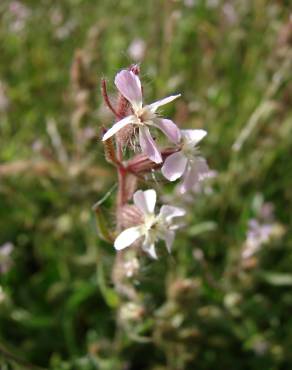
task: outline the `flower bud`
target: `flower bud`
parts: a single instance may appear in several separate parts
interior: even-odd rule
[[[164,162],[160,163],[156,163],[150,160],[146,155],[142,154],[138,154],[133,158],[126,163],[125,166],[129,172],[131,172],[137,174],[141,174],[150,172],[151,170],[155,170],[160,168]],[[161,151],[161,154],[163,161],[169,156],[174,153],[178,151],[178,149],[176,148],[165,148],[165,149]]]
[[[114,139],[110,138],[107,140],[103,141],[104,148],[104,152],[106,160],[111,163],[117,163],[117,162],[113,140]],[[104,134],[104,132],[106,130],[102,130]]]
[[[130,66],[130,71],[137,75],[141,74],[140,73],[140,67],[136,64],[134,64]]]
[[[136,303],[132,302],[128,302],[121,306],[119,314],[119,317],[122,323],[126,324],[129,322],[136,322],[141,320],[144,316],[145,312],[144,308],[140,305]]]

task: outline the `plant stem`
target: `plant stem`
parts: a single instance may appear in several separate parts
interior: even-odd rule
[[[108,107],[112,112],[118,119],[121,119],[122,117],[114,108],[111,103],[108,95],[107,92],[106,82],[105,79],[102,79],[101,85],[101,89],[103,97],[103,98],[105,102]]]
[[[117,204],[117,225],[120,232],[121,227],[120,222],[120,216],[119,218],[121,208],[122,208],[125,203],[125,186],[126,174],[127,170],[123,167],[122,162],[123,157],[120,143],[117,143],[117,158],[120,163],[118,167],[118,183]]]

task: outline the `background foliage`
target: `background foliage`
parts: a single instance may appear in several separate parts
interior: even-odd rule
[[[292,365],[292,291],[292,242],[290,237],[292,196],[291,171],[292,118],[291,109],[291,49],[292,31],[289,1],[152,0],[141,2],[130,0],[113,1],[83,0],[28,0],[24,2],[1,0],[0,8],[0,247],[0,369],[23,369],[35,366],[57,370],[126,369],[178,370],[183,369],[290,369]],[[111,125],[112,117],[103,106],[99,87],[100,77],[107,77],[110,87],[116,72],[135,61],[140,60],[146,99],[152,101],[174,92],[182,92],[183,97],[168,114],[183,127],[204,128],[210,133],[201,148],[217,176],[187,200],[185,206],[189,208],[189,227],[178,235],[173,254],[163,255],[157,263],[142,257],[140,273],[128,283],[136,288],[139,297],[132,300],[117,294],[113,288],[111,276],[115,255],[112,246],[98,239],[92,206],[115,182],[114,173],[104,160],[102,149],[97,140],[101,125]],[[253,247],[251,254],[244,258],[243,251]],[[111,206],[113,195],[104,204]]]

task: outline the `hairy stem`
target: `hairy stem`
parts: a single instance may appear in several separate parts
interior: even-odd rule
[[[115,109],[111,103],[107,92],[107,88],[105,79],[102,79],[101,84],[101,89],[103,97],[105,103],[115,116],[117,119],[121,119],[122,117]]]

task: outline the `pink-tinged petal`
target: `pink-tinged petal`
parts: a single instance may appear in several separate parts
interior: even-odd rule
[[[116,239],[115,238],[114,246],[116,250],[121,250],[125,248],[130,246],[132,244],[143,235],[143,227],[141,226],[136,226],[127,229],[120,233]]]
[[[156,112],[158,108],[164,105],[169,103],[178,98],[182,95],[180,94],[176,94],[178,95],[173,95],[160,100],[153,103],[147,106],[154,114]]]
[[[205,158],[201,157],[197,157],[194,165],[196,166],[198,175],[198,180],[201,181],[207,178],[212,177],[212,175],[210,175],[210,172],[209,167]]]
[[[154,211],[155,206],[156,202],[156,192],[153,188],[148,190],[144,191],[139,190],[134,193],[133,198],[134,203],[138,209],[142,211],[145,214],[153,213]]]
[[[176,152],[167,157],[161,169],[163,176],[169,180],[170,181],[174,181],[180,177],[182,176],[185,171],[188,160],[187,159],[181,152]]]
[[[195,159],[192,163],[190,163],[187,169],[182,183],[180,187],[180,193],[184,193],[192,189],[198,182],[202,180],[208,176],[207,174],[209,169],[207,163],[205,159],[201,157]]]
[[[185,210],[181,208],[168,205],[163,205],[161,208],[159,215],[164,221],[168,223],[172,221],[173,218],[177,217],[181,217],[185,215],[186,213],[186,211]]]
[[[171,230],[166,230],[163,236],[163,238],[165,242],[168,252],[171,253],[171,251],[175,236],[175,232]]]
[[[154,122],[154,126],[155,126],[161,130],[168,138],[170,141],[176,144],[180,142],[181,136],[181,135],[180,131],[174,122],[168,119],[158,119]]]
[[[136,116],[131,115],[124,118],[113,125],[104,135],[102,139],[102,141],[104,141],[108,139],[112,136],[114,135],[120,130],[129,124],[134,123],[135,123]]]
[[[198,180],[198,176],[197,171],[195,166],[192,166],[189,164],[186,171],[182,182],[179,189],[182,194],[185,193],[190,190],[197,184]]]
[[[146,127],[140,127],[139,132],[139,141],[141,148],[142,152],[151,160],[156,163],[160,163],[162,162],[162,158],[160,152],[157,147],[152,137],[151,136],[149,129]]]
[[[207,134],[208,133],[204,130],[200,129],[196,129],[192,130],[181,130],[181,134],[183,138],[184,138],[186,142],[194,146],[202,140]]]
[[[119,91],[132,105],[134,109],[137,109],[142,108],[142,94],[141,83],[139,78],[136,74],[131,71],[125,70],[123,70],[117,74],[115,78],[115,84]]]

